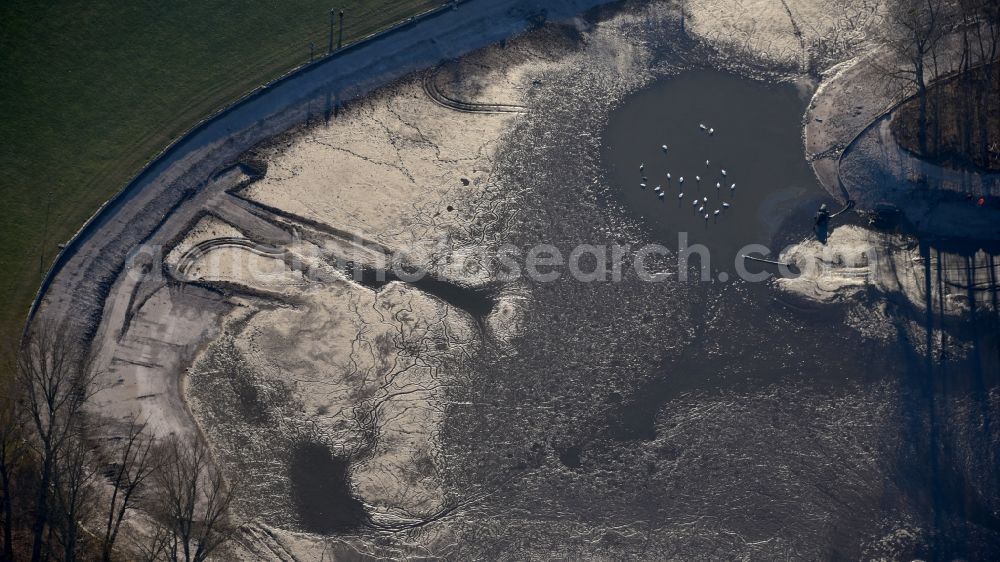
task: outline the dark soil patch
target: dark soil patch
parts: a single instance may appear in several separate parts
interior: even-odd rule
[[[557,450],[560,461],[566,467],[575,469],[582,466],[581,455],[582,451],[579,446],[572,446],[567,448]]]
[[[892,133],[903,148],[917,156],[939,164],[955,167],[1000,171],[1000,63],[995,63],[936,83],[928,89],[927,151],[920,151],[919,128],[919,99],[915,98],[900,107],[892,121]],[[989,89],[984,86],[987,77],[991,83]]]

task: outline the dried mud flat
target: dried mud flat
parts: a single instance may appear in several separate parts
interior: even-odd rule
[[[614,205],[599,157],[607,116],[627,95],[662,77],[705,65],[808,84],[803,72],[826,69],[866,48],[868,2],[858,0],[835,15],[820,1],[741,3],[704,0],[686,3],[687,35],[680,33],[680,12],[672,3],[625,3],[539,29],[395,82],[326,114],[310,110],[307,122],[244,154],[236,165],[214,175],[195,201],[199,213],[166,221],[156,236],[163,245],[161,276],[128,276],[129,271],[149,269],[141,255],[113,286],[97,334],[109,388],[93,404],[110,416],[147,415],[161,434],[202,435],[239,493],[235,514],[245,522],[226,556],[236,559],[311,560],[366,557],[529,558],[893,558],[919,555],[940,541],[996,546],[997,487],[995,429],[972,431],[969,419],[993,419],[1000,405],[996,389],[960,389],[939,402],[906,379],[907,369],[936,354],[976,355],[963,336],[937,334],[875,292],[852,289],[835,311],[838,344],[856,355],[841,368],[825,363],[830,333],[806,334],[795,349],[781,337],[803,325],[795,310],[749,331],[727,324],[727,302],[750,300],[737,286],[716,294],[682,283],[644,283],[629,273],[621,283],[502,281],[498,255],[503,246],[603,244],[644,242],[643,228]],[[976,492],[975,514],[927,511],[935,499],[923,485],[942,474],[910,470],[910,461],[941,450],[988,451],[987,455],[958,454],[946,470]],[[433,274],[430,282],[375,278],[369,273],[391,255]],[[720,378],[664,386],[707,360]],[[878,346],[903,347],[901,355],[882,356]],[[921,437],[929,419],[938,424],[932,440]]]

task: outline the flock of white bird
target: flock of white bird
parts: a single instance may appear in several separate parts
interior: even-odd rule
[[[693,201],[693,206],[699,214],[703,214],[703,218],[707,221],[711,215],[705,211],[709,201],[707,195],[700,198],[696,196]],[[720,169],[721,179],[714,184],[716,188],[721,194],[722,183],[727,177],[727,171],[723,168]],[[647,178],[645,175],[645,164],[641,163],[639,167],[640,174],[643,174],[640,186],[644,190],[647,186]],[[730,203],[726,202],[722,202],[721,207],[714,210],[712,214],[718,217],[722,211],[730,207]],[[658,185],[654,187],[654,191],[659,198],[663,199],[666,193],[662,186]],[[714,135],[715,129],[699,123],[700,130],[707,132],[708,135]],[[678,189],[682,190],[685,179],[682,175],[678,179]],[[670,172],[666,172],[666,178],[669,185],[672,180],[672,176]],[[728,188],[731,193],[735,191],[736,187],[736,183],[732,183]],[[665,154],[669,151],[669,147],[665,144],[660,147]],[[700,187],[701,175],[696,175],[695,180],[698,187]],[[685,195],[683,191],[678,191],[678,199],[682,200]],[[706,159],[705,163],[706,169],[711,166],[710,160]]]

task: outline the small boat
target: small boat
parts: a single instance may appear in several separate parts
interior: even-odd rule
[[[714,215],[718,216],[720,213],[720,209],[719,211],[718,209],[714,211]]]
[[[730,204],[725,202],[721,205],[723,205],[723,208],[729,208],[730,206]]]
[[[735,190],[736,186],[736,184],[734,183],[730,186],[730,190]]]
[[[724,169],[722,169],[721,172],[722,176],[725,177],[727,176],[727,171]]]
[[[678,199],[683,198],[684,194],[685,193],[681,192],[678,195]]]
[[[661,148],[665,153],[668,149],[668,146],[665,144],[664,143],[661,147]]]

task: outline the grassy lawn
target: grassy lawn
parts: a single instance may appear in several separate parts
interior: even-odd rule
[[[4,0],[0,5],[0,191],[5,212],[0,227],[0,335],[17,333],[42,276],[63,243],[152,157],[198,121],[258,85],[308,60],[312,41],[318,54],[326,53],[330,8],[345,10],[344,43],[354,41],[395,22],[444,3],[440,0],[264,0],[249,2],[210,0],[49,1]]]

